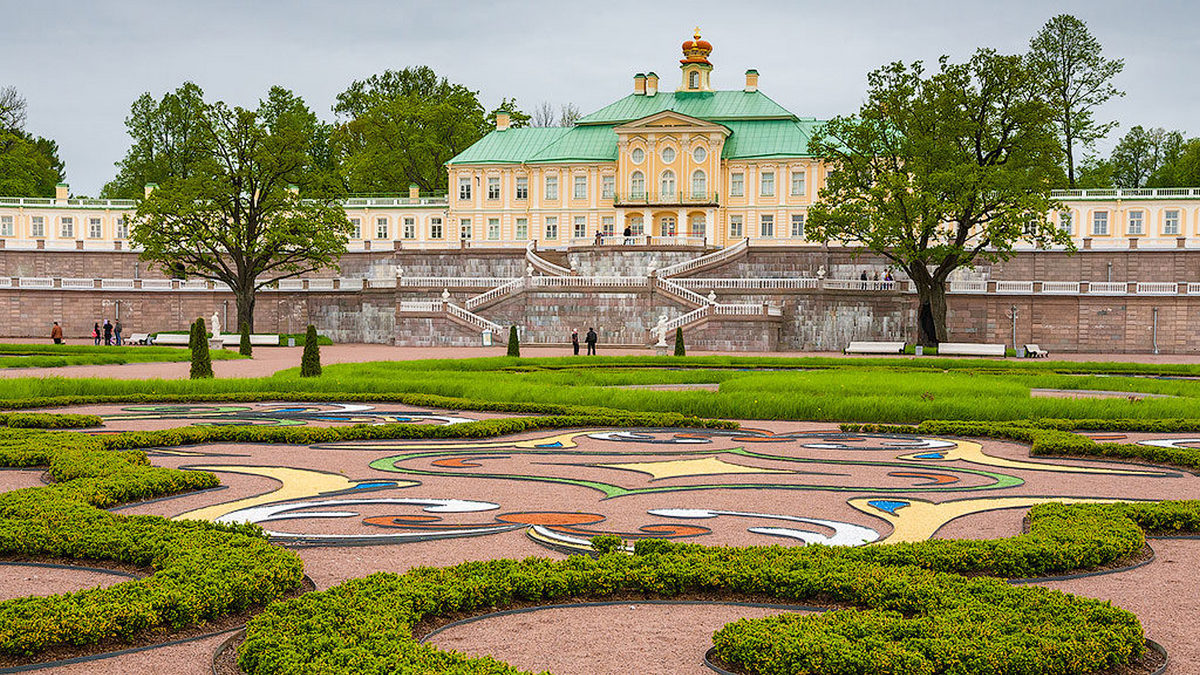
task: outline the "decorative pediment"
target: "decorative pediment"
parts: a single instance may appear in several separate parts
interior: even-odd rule
[[[618,135],[650,131],[686,131],[700,133],[718,133],[727,136],[731,133],[729,129],[723,125],[682,114],[674,111],[663,111],[617,126],[614,130]]]

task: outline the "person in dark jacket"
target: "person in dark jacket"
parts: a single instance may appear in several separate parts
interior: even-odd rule
[[[598,335],[593,327],[589,327],[585,340],[587,347],[587,355],[596,355],[596,347],[598,340]]]
[[[116,346],[122,346],[123,342],[122,337],[122,325],[119,319],[116,322],[114,330],[114,338]]]
[[[579,355],[580,347],[579,337],[577,329],[572,329],[571,340],[574,355],[577,356]]]
[[[107,347],[112,345],[112,334],[113,326],[107,319],[104,321],[103,330],[104,343]]]

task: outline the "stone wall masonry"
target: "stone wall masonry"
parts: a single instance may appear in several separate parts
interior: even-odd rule
[[[134,278],[155,279],[168,278],[156,267],[140,259],[136,252],[63,251],[30,250],[0,250],[0,277],[52,277],[130,279]],[[340,269],[331,269],[305,274],[305,278],[334,277],[338,276],[375,278],[393,276],[395,267],[393,251],[377,252],[348,253],[339,260]]]
[[[698,257],[701,253],[695,250],[640,250],[635,246],[628,247],[608,247],[601,249],[583,249],[570,251],[566,254],[572,270],[583,276],[643,276],[647,274],[650,266],[659,269]]]
[[[576,328],[582,337],[589,327],[595,327],[602,344],[644,345],[650,341],[650,331],[657,323],[661,314],[673,318],[692,310],[660,295],[644,292],[573,293],[559,292],[527,292],[507,299],[483,311],[485,317],[504,326],[516,324],[523,327],[525,342],[561,344],[569,342],[571,330]]]
[[[402,270],[405,277],[426,277],[433,276],[456,277],[510,277],[525,276],[526,270],[525,249],[471,249],[461,252],[396,251],[392,262],[396,269]]]
[[[399,316],[396,322],[394,341],[396,345],[430,347],[469,347],[482,345],[481,334],[442,316]]]
[[[780,337],[782,326],[780,321],[737,319],[723,319],[711,318],[707,321],[691,329],[684,329],[684,339],[686,348],[690,350],[702,350],[728,352],[761,352],[776,351],[781,348]],[[668,348],[673,349],[673,336],[668,335]]]

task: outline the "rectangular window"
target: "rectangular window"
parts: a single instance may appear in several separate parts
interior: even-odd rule
[[[545,184],[544,197],[548,200],[558,200],[558,177],[554,175],[547,175],[545,178]]]
[[[460,219],[460,240],[471,240],[473,236],[473,224],[471,218]]]
[[[496,200],[500,199],[500,177],[488,177],[487,182],[487,198],[490,200]]]
[[[528,218],[517,218],[515,222],[515,229],[516,227],[515,238],[518,240],[526,240],[529,238],[528,223]]]
[[[524,200],[528,199],[528,178],[524,176],[520,176],[516,178],[515,191],[515,198],[518,200]]]
[[[1133,235],[1140,235],[1144,234],[1144,212],[1140,210],[1135,210],[1128,213],[1128,234]]]
[[[744,196],[744,174],[739,172],[730,174],[730,196],[735,197],[739,197]]]
[[[389,238],[389,226],[388,219],[385,217],[377,218],[375,237],[377,239],[385,239]]]
[[[558,226],[557,217],[549,216],[545,218],[545,240],[558,240]]]
[[[583,238],[587,236],[587,229],[586,216],[576,216],[574,219],[574,225],[573,236],[576,238]]]
[[[742,238],[744,230],[743,227],[743,216],[739,215],[731,215],[729,218],[729,236],[732,238]]]
[[[793,238],[803,238],[806,218],[806,214],[791,214],[791,227],[790,236]]]
[[[791,173],[791,195],[796,196],[806,196],[806,172],[794,170]]]
[[[430,220],[430,238],[439,240],[443,239],[444,234],[443,227],[443,222],[441,217],[432,217]]]
[[[102,222],[101,218],[89,218],[89,224],[88,237],[94,239],[98,239],[103,236],[102,227]]]
[[[1180,235],[1180,212],[1177,210],[1166,210],[1164,213],[1164,228],[1163,233],[1166,235]]]
[[[45,222],[43,216],[31,216],[30,235],[32,237],[45,237]]]
[[[644,222],[642,216],[635,216],[630,219],[630,225],[631,233],[635,236],[640,236],[644,234]]]
[[[610,175],[602,176],[602,199],[612,199],[615,191],[615,176]]]
[[[350,218],[351,227],[351,239],[361,239],[361,218]]]
[[[774,216],[769,214],[762,214],[760,217],[760,237],[766,238],[775,236],[774,227]]]
[[[411,217],[405,217],[403,221],[403,239],[415,239],[416,235],[415,218]]]
[[[1068,234],[1071,234],[1073,230],[1072,216],[1070,212],[1064,211],[1059,213],[1059,226],[1062,231]]]
[[[65,238],[74,238],[73,217],[62,217],[60,221],[60,237]]]
[[[696,215],[691,217],[690,224],[691,229],[689,235],[703,238],[706,234],[706,218],[702,215]]]
[[[129,221],[125,216],[121,216],[117,223],[115,237],[117,239],[127,239],[129,230]]]
[[[775,176],[774,172],[763,172],[760,177],[760,184],[761,188],[760,193],[762,197],[771,197],[775,195]]]
[[[0,236],[12,236],[14,232],[14,221],[12,216],[0,216]]]
[[[1098,211],[1093,214],[1093,228],[1092,235],[1108,235],[1108,211]]]
[[[615,233],[614,217],[610,216],[605,216],[601,218],[601,224],[602,234],[606,236],[613,236]]]
[[[587,175],[575,175],[573,179],[573,198],[577,200],[582,200],[587,198]]]
[[[489,218],[488,223],[487,238],[490,240],[499,240],[501,235],[500,220],[499,218]]]
[[[459,177],[459,200],[471,200],[471,177]]]

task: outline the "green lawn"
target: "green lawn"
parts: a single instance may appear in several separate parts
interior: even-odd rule
[[[173,362],[190,360],[190,351],[186,348],[149,346],[104,346],[82,345],[26,344],[0,344],[0,368],[47,367],[57,367],[79,365],[103,365],[148,362]],[[218,360],[243,358],[234,350],[211,350],[211,359]]]

